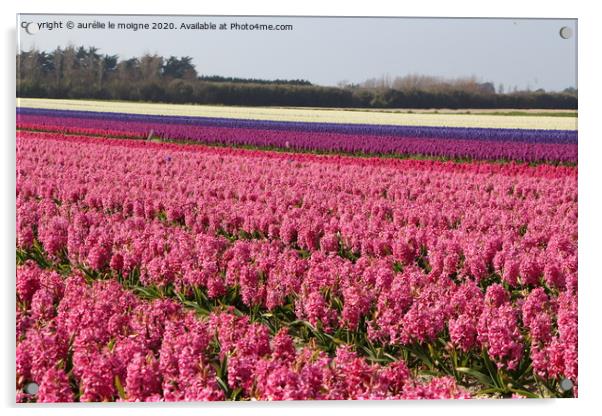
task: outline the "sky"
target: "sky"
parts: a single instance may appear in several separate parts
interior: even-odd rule
[[[148,53],[165,56],[191,56],[199,74],[268,79],[304,79],[319,85],[335,85],[341,81],[356,83],[383,75],[392,77],[416,74],[453,78],[474,76],[481,82],[492,82],[497,86],[503,84],[506,91],[514,88],[555,91],[577,86],[577,19],[488,19],[404,18],[276,17],[176,16],[41,15],[17,15],[17,50],[37,49],[47,51],[68,46],[94,46],[104,53],[126,59]],[[292,30],[232,30],[231,23],[277,25],[292,25]],[[181,24],[214,23],[215,29],[185,29]],[[149,24],[149,29],[118,28],[118,24]],[[78,23],[93,23],[103,23],[105,28],[77,28]],[[559,35],[562,27],[570,27],[572,36],[566,40]],[[168,29],[152,28],[153,23],[167,25]],[[67,27],[69,21],[76,25],[72,30]],[[228,29],[219,30],[219,25],[224,23]]]

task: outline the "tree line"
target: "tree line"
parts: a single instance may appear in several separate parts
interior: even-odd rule
[[[229,105],[375,108],[502,108],[577,109],[577,90],[567,89],[561,92],[531,91],[517,91],[505,92],[495,88],[491,83],[480,83],[474,78],[451,80],[432,77],[411,75],[392,79],[385,77],[367,80],[359,84],[341,83],[335,87],[315,85],[305,80],[268,80],[199,75],[191,57],[164,57],[154,54],[146,54],[140,57],[120,60],[117,55],[101,54],[97,48],[72,46],[48,52],[35,50],[19,52],[17,56],[17,97],[97,99],[180,103],[217,104]]]

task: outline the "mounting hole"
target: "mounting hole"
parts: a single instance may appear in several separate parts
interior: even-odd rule
[[[31,383],[27,383],[24,388],[24,392],[31,395],[35,395],[37,394],[39,390],[39,386],[38,384],[34,382],[29,382]]]
[[[569,27],[565,26],[560,29],[559,33],[562,39],[567,39],[571,38],[573,34],[573,30]]]
[[[36,34],[39,30],[37,23],[31,22],[30,22],[25,26],[25,30],[29,35],[33,35]]]
[[[560,383],[560,388],[564,391],[566,392],[571,390],[572,389],[574,385],[572,381],[568,379],[564,378]]]

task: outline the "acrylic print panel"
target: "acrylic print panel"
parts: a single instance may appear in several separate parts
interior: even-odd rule
[[[16,399],[17,403],[131,401],[508,399],[578,397],[577,298],[577,20],[568,19],[500,19],[71,15],[18,15],[16,175],[17,226],[16,253]]]

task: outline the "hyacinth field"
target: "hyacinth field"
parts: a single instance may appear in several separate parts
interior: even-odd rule
[[[49,108],[48,102],[17,108],[16,353],[16,401],[23,402],[126,401],[450,399],[578,397],[577,294],[577,131],[565,128],[545,128],[537,117],[529,116],[535,128],[526,128],[527,121],[498,116],[495,127],[453,125],[454,121],[436,126],[404,124],[401,114],[397,123],[298,120],[272,109],[272,119],[181,114],[139,114],[107,111],[107,107]],[[34,382],[40,389],[33,394],[27,387]]]
[[[252,120],[198,117],[160,116],[132,114],[22,108],[17,111],[17,124],[20,129],[34,131],[49,131],[71,134],[85,133],[90,135],[135,138],[157,137],[161,139],[218,145],[229,145],[317,152],[389,156],[396,155],[495,160],[514,160],[532,162],[577,163],[577,132],[573,130],[534,130],[501,128],[497,129],[449,127],[428,127],[304,122]]]

